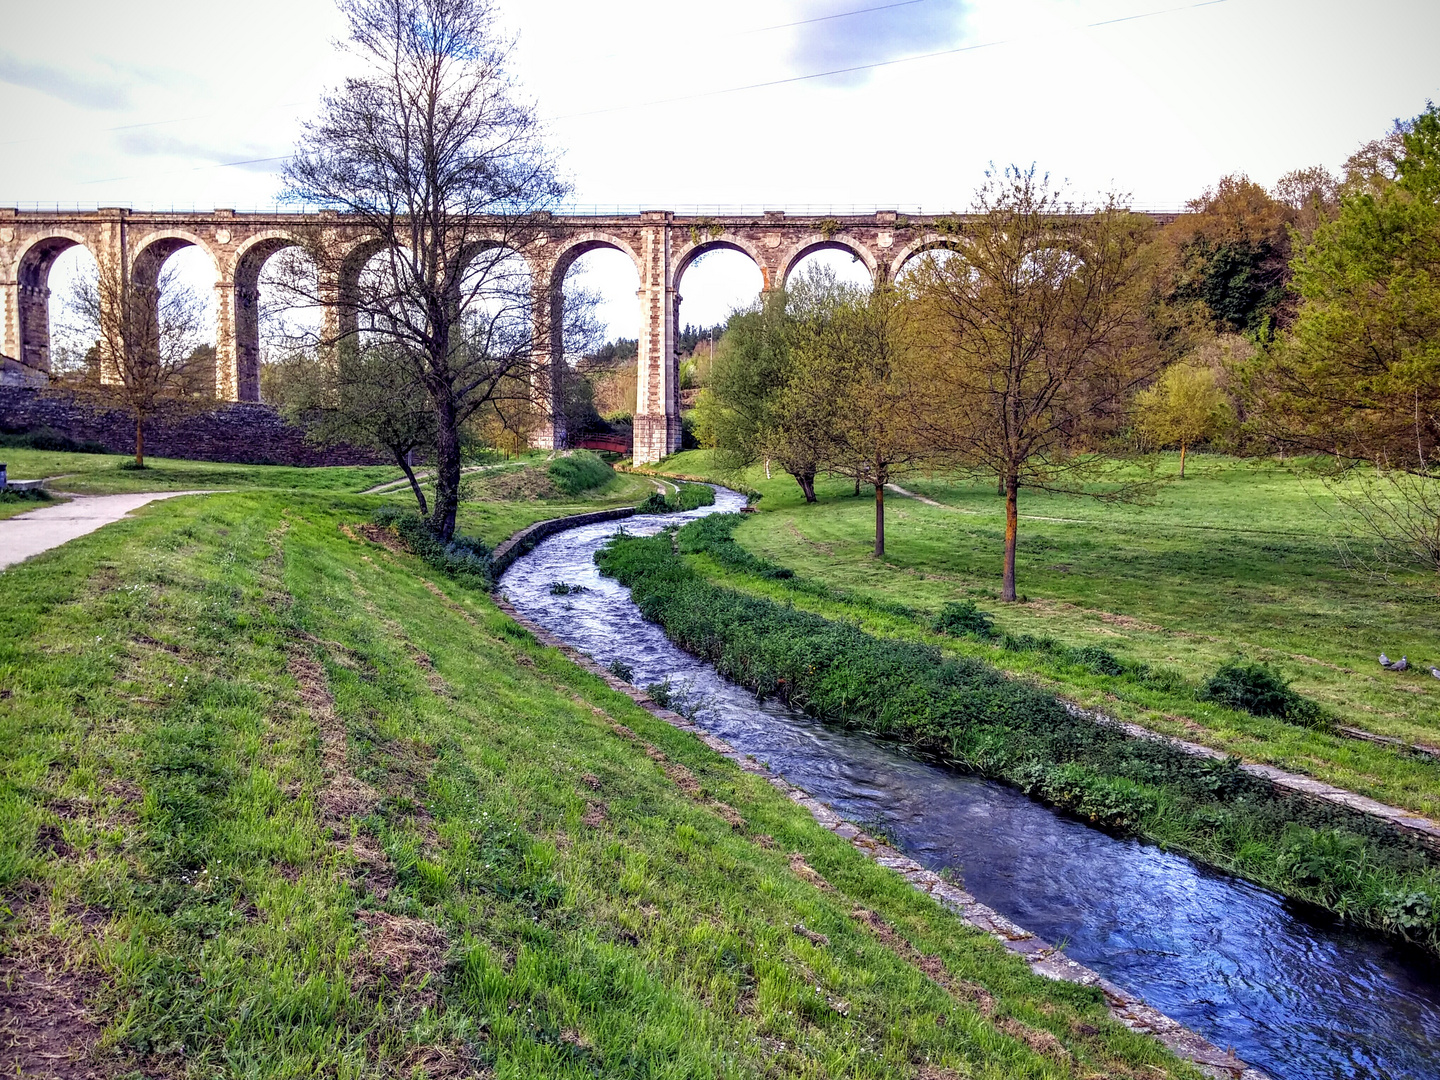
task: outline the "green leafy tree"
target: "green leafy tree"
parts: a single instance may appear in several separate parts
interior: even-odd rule
[[[718,466],[733,471],[763,461],[775,464],[795,478],[807,502],[815,502],[814,480],[819,467],[826,418],[807,412],[799,401],[782,399],[782,391],[795,375],[793,344],[796,319],[790,310],[792,295],[778,289],[766,295],[757,306],[733,314],[717,344],[711,374],[711,386],[700,396],[698,421],[702,437],[714,447]]]
[[[1149,443],[1158,447],[1178,446],[1180,451],[1179,478],[1184,479],[1187,451],[1190,446],[1213,437],[1221,431],[1230,414],[1228,402],[1211,368],[1183,362],[1168,368],[1155,384],[1136,396],[1136,426]]]
[[[1440,114],[1434,105],[1404,128],[1394,181],[1377,174],[1342,198],[1338,218],[1317,228],[1313,240],[1294,260],[1295,282],[1303,302],[1290,335],[1264,354],[1249,383],[1257,409],[1256,426],[1284,444],[1416,473],[1431,473],[1440,436]]]
[[[833,283],[797,313],[792,349],[795,365],[774,409],[783,431],[802,422],[809,425],[817,456],[824,470],[872,487],[875,501],[874,558],[885,555],[885,487],[893,478],[924,460],[930,449],[914,419],[921,397],[910,334],[910,310],[899,292],[887,286],[869,290]]]
[[[1292,207],[1243,175],[1227,176],[1188,205],[1188,212],[1166,228],[1160,237],[1164,275],[1161,287],[1166,306],[1197,311],[1218,331],[1268,337],[1289,318],[1292,297],[1290,289],[1291,226],[1297,214]],[[1284,186],[1287,194],[1302,201],[1316,197],[1316,186],[1323,201],[1324,180],[1316,176],[1300,177],[1293,174]]]
[[[378,343],[365,347],[343,346],[332,359],[297,353],[277,367],[272,385],[283,413],[306,428],[307,438],[324,446],[341,444],[379,450],[391,455],[408,480],[422,516],[429,513],[427,499],[411,464],[416,454],[433,458],[435,443],[435,412],[412,364],[395,355],[395,345]]]

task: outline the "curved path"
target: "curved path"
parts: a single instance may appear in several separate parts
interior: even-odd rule
[[[101,496],[71,496],[67,502],[42,508],[0,521],[0,570],[96,530],[123,517],[150,502],[179,496],[213,493],[199,490],[135,493]]]

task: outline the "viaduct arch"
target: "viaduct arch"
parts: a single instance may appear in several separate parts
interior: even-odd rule
[[[681,440],[678,343],[679,282],[686,268],[704,252],[723,247],[743,252],[758,265],[765,291],[782,286],[801,259],[818,250],[845,250],[862,261],[876,284],[893,281],[906,261],[927,249],[952,245],[953,227],[963,228],[965,216],[904,215],[891,211],[837,216],[789,215],[783,211],[703,217],[658,210],[630,214],[542,215],[515,249],[530,269],[538,378],[534,391],[544,420],[532,436],[534,446],[560,447],[567,441],[559,395],[564,362],[560,320],[565,273],[584,252],[609,247],[625,253],[638,268],[641,313],[634,446],[636,463],[653,462],[679,449]],[[215,388],[221,400],[259,400],[259,276],[265,261],[281,250],[321,235],[326,257],[318,260],[326,339],[336,340],[357,330],[345,298],[364,264],[381,246],[359,225],[338,214],[237,213],[233,211],[145,213],[119,208],[82,212],[0,210],[0,384],[45,385],[50,373],[48,307],[50,269],[60,252],[78,243],[88,247],[99,265],[141,278],[155,274],[172,251],[191,244],[206,252],[216,267],[217,334]]]

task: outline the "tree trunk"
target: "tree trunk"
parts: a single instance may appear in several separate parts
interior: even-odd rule
[[[877,559],[883,558],[885,553],[884,487],[884,483],[875,483],[875,533],[873,557]]]
[[[396,453],[397,460],[408,481],[417,500],[421,516],[428,516],[429,512],[427,501],[413,471],[410,461],[410,451],[403,454]]]
[[[860,480],[857,478],[854,483],[854,495],[859,498],[861,484]]]
[[[1006,479],[1006,519],[1004,569],[1002,599],[1007,602],[1013,602],[1017,600],[1016,586],[1015,563],[1018,522],[1018,476],[1012,475]]]
[[[812,503],[816,502],[816,496],[814,490],[814,473],[797,472],[792,474],[801,488],[805,499],[806,503]]]
[[[144,468],[143,418],[137,415],[136,420],[136,429],[134,457],[136,468]]]
[[[1185,442],[1180,442],[1180,449],[1179,478],[1183,480],[1185,473],[1186,452],[1187,448]]]
[[[461,466],[460,460],[461,452],[458,426],[453,405],[447,397],[437,395],[436,486],[434,511],[431,520],[431,529],[442,542],[448,543],[453,537],[457,515]]]

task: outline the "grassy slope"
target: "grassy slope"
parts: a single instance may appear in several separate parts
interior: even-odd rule
[[[492,546],[534,521],[587,512],[592,510],[638,504],[655,490],[654,484],[642,477],[617,473],[607,485],[586,493],[583,498],[563,497],[522,502],[497,502],[473,501],[463,504],[457,519],[457,529],[466,534],[479,536]]]
[[[868,556],[873,537],[873,498],[836,483],[820,485],[821,502],[806,507],[790,477],[752,470],[744,480],[766,493],[757,513],[735,535],[748,549],[864,599],[897,601],[928,612],[951,600],[976,599],[1007,632],[1051,635],[1071,646],[1098,644],[1121,655],[1178,670],[1194,687],[1237,652],[1275,663],[1303,693],[1324,703],[1351,725],[1413,741],[1440,744],[1440,684],[1421,666],[1402,676],[1383,672],[1373,658],[1381,651],[1440,663],[1440,623],[1433,619],[1433,584],[1415,575],[1387,583],[1367,579],[1341,566],[1330,534],[1333,524],[1315,490],[1275,465],[1193,458],[1185,483],[1167,486],[1152,505],[1109,507],[1086,500],[1023,493],[1017,576],[1028,603],[1008,606],[997,602],[1004,505],[990,486],[911,478],[903,486],[946,505],[934,508],[893,494],[887,502],[887,557],[881,565]],[[932,641],[1050,685],[1076,700],[1153,728],[1315,776],[1394,804],[1440,817],[1440,766],[1393,751],[1196,701],[1189,692],[1164,693],[1058,665],[1042,654],[1007,652],[980,642],[940,639],[911,621],[855,604],[818,600],[708,566],[729,585],[793,601],[822,614],[855,618],[877,633]],[[709,467],[705,452],[687,452],[665,462],[675,472],[704,473]]]
[[[0,960],[22,1040],[4,1055],[27,1054],[25,1018],[43,1001],[66,1039],[86,1034],[73,1006],[83,1000],[104,1027],[98,1053],[111,1072],[127,1064],[170,1075],[459,1075],[461,1064],[489,1064],[496,1077],[919,1076],[1033,1077],[1194,1075],[1152,1043],[1107,1020],[1097,993],[1032,977],[1020,962],[819,827],[775,791],[649,715],[517,629],[488,600],[341,530],[365,519],[373,499],[244,493],[169,501],[4,573],[8,601],[0,614]],[[877,912],[900,937],[868,928],[856,906]],[[733,806],[746,825],[733,830],[708,800]],[[700,799],[686,795],[684,767],[705,789]],[[822,889],[794,851],[832,884]]]

